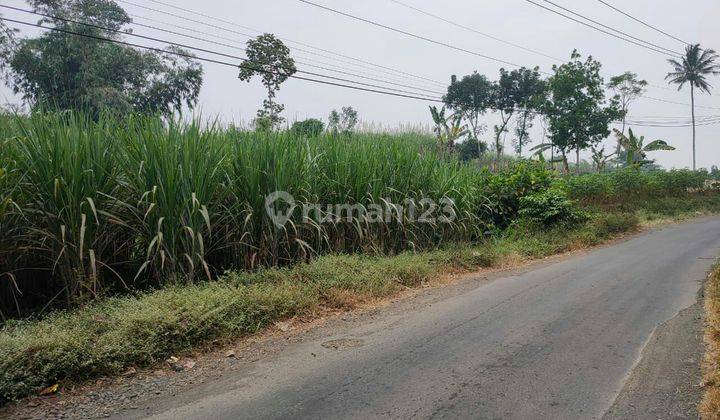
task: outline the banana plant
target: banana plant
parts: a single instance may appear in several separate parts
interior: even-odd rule
[[[435,106],[431,106],[430,110],[435,126],[433,130],[438,140],[438,147],[443,151],[447,148],[452,147],[456,141],[467,134],[468,130],[466,125],[462,124],[462,116],[458,113],[452,114],[446,117],[446,108],[443,106],[440,110]]]
[[[645,145],[645,136],[636,136],[630,128],[627,135],[623,134],[620,130],[614,129],[616,135],[619,143],[625,155],[625,164],[628,166],[637,166],[641,167],[650,164],[654,163],[654,160],[648,160],[647,153],[655,151],[671,151],[676,149],[663,140],[656,140]]]
[[[602,172],[612,157],[616,155],[616,152],[608,155],[605,154],[605,146],[599,148],[593,147],[591,148],[592,152],[592,161],[598,172]]]

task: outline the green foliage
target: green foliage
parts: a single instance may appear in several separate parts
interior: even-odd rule
[[[464,76],[459,82],[454,74],[452,77],[451,82],[443,99],[448,108],[462,115],[470,126],[470,137],[476,138],[480,133],[480,124],[479,119],[493,104],[493,84],[484,75],[474,72],[473,74]]]
[[[546,228],[558,225],[566,225],[579,222],[583,217],[573,201],[569,200],[566,192],[558,188],[550,188],[520,198],[520,204],[519,215],[524,219],[537,224]]]
[[[441,157],[416,136],[356,134],[348,138],[329,134],[306,138],[293,131],[271,133],[222,130],[199,122],[183,123],[140,117],[117,119],[102,115],[95,119],[69,113],[6,118],[0,128],[4,147],[0,148],[0,167],[4,168],[0,196],[12,195],[12,205],[4,205],[0,226],[13,232],[0,240],[2,247],[12,252],[3,260],[15,262],[6,269],[24,273],[17,281],[22,291],[34,284],[43,284],[36,294],[42,307],[57,295],[65,297],[63,306],[70,306],[107,294],[211,277],[228,269],[290,264],[331,252],[363,252],[395,253],[410,249],[428,249],[448,241],[476,239],[495,218],[487,208],[484,175],[474,168]],[[276,227],[265,210],[265,196],[276,191],[285,191],[293,195],[299,204],[348,204],[364,207],[383,204],[385,200],[404,206],[407,198],[415,201],[453,199],[457,219],[452,223],[400,223],[393,219],[371,224],[359,213],[348,223],[327,223],[295,213],[288,226]],[[418,213],[428,210],[427,205],[419,205]]]
[[[673,59],[667,61],[675,68],[665,77],[670,83],[678,85],[678,89],[682,89],[685,84],[690,84],[692,88],[696,88],[707,93],[710,93],[711,86],[707,79],[708,75],[720,75],[720,64],[716,62],[720,58],[714,50],[710,49],[702,49],[699,44],[695,44],[686,46],[685,53],[681,60]]]
[[[567,155],[570,150],[575,150],[579,164],[579,152],[595,145],[605,138],[610,134],[610,123],[621,116],[617,97],[606,102],[603,79],[600,74],[601,64],[590,56],[583,62],[579,53],[574,51],[569,62],[560,66],[553,66],[554,74],[548,81],[549,97],[544,109],[549,125],[550,138],[554,147],[560,152],[563,157],[566,171],[568,170]]]
[[[518,136],[518,150],[521,151],[523,145],[526,141],[528,126],[531,122],[534,111],[538,110],[544,101],[545,89],[545,82],[541,79],[539,68],[529,69],[523,67],[509,72],[501,67],[499,80],[492,85],[492,101],[491,108],[500,113],[501,123],[494,127],[495,137],[495,143],[494,147],[498,160],[502,153],[501,137],[507,132],[507,128],[513,115],[518,111],[521,115]]]
[[[625,72],[625,73],[612,77],[607,86],[611,90],[616,94],[619,99],[621,115],[623,125],[622,134],[625,130],[625,121],[632,103],[643,95],[649,82],[639,79],[637,74],[630,72]]]
[[[720,57],[713,49],[702,49],[699,44],[694,44],[686,46],[685,53],[681,60],[673,59],[668,60],[674,70],[666,75],[666,79],[669,83],[677,85],[679,91],[686,84],[690,84],[693,135],[692,151],[693,155],[693,170],[697,169],[696,162],[696,130],[695,107],[695,89],[710,94],[711,85],[706,78],[711,75],[720,75],[720,65],[718,61]]]
[[[336,110],[331,111],[328,120],[328,129],[331,133],[338,134],[343,134],[347,135],[353,132],[354,129],[358,122],[358,112],[350,106],[342,108],[340,112]]]
[[[555,180],[555,174],[541,164],[530,162],[519,162],[508,170],[492,174],[488,173],[486,181],[489,201],[488,205],[491,210],[490,216],[494,222],[495,226],[502,228],[508,226],[517,216],[520,210],[522,198],[546,190],[552,186]]]
[[[615,128],[614,131],[618,139],[618,144],[623,150],[623,154],[626,159],[625,166],[636,166],[640,167],[653,164],[654,160],[648,160],[647,155],[648,152],[664,150],[665,151],[672,151],[676,149],[663,140],[656,140],[651,142],[646,145],[644,136],[636,137],[631,128],[627,136]]]
[[[310,137],[318,136],[324,131],[325,127],[323,122],[317,119],[311,119],[313,118],[300,121],[293,123],[291,129],[292,131],[303,136]]]
[[[474,138],[467,138],[462,142],[456,145],[456,148],[459,159],[464,162],[468,162],[473,160],[478,159],[487,152],[488,148],[486,143],[480,141]]]
[[[436,135],[439,149],[443,152],[447,149],[451,149],[456,145],[456,141],[468,133],[466,126],[462,124],[462,114],[456,113],[446,117],[446,109],[444,105],[440,110],[435,106],[431,106],[430,109],[435,126],[433,130]],[[479,147],[475,152],[480,153]]]
[[[603,173],[584,174],[579,176],[567,176],[564,180],[571,198],[589,202],[627,201],[633,199],[641,199],[650,197],[671,196],[685,196],[690,191],[702,188],[707,175],[706,173],[687,170],[659,171],[644,171],[634,167],[623,169]]]
[[[181,110],[183,106],[193,107],[196,103],[202,81],[203,70],[198,63],[189,58],[190,54],[175,47],[168,47],[167,52],[145,52],[123,45],[56,32],[48,32],[36,38],[19,39],[11,54],[4,57],[11,70],[10,84],[16,93],[22,93],[33,105],[48,108],[84,110],[96,116],[103,112],[126,114],[132,111],[167,114]],[[113,0],[76,0],[61,2],[46,0],[35,0],[30,2],[36,11],[59,17],[43,19],[58,28],[91,36],[119,40],[118,33],[60,20],[64,17],[118,30],[130,23],[131,19]],[[186,57],[176,56],[173,52],[180,53]]]
[[[297,71],[294,60],[291,56],[289,48],[279,39],[272,34],[266,33],[248,41],[246,49],[247,58],[240,67],[238,79],[249,82],[255,76],[259,76],[267,90],[268,96],[263,103],[263,108],[257,111],[256,126],[275,129],[285,120],[279,115],[284,109],[283,105],[275,102],[275,96],[281,85]]]

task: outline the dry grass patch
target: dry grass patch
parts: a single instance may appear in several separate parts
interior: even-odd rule
[[[705,298],[706,326],[705,335],[706,351],[703,366],[703,380],[704,394],[701,404],[699,408],[701,417],[705,419],[720,419],[720,264],[717,264],[707,281],[705,289]]]

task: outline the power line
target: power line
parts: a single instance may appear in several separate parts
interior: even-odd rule
[[[598,25],[604,28],[620,34],[627,37],[642,43],[646,44],[675,55],[682,55],[682,54],[672,50],[637,37],[615,28],[611,27],[591,18],[567,8],[554,2],[550,0],[543,0],[544,2],[552,5],[574,15]]]
[[[221,56],[227,58],[242,60],[247,62],[246,58],[198,47],[196,47],[138,34],[134,33],[130,33],[119,29],[114,29],[61,17],[5,5],[0,5],[0,7],[22,12],[36,15],[69,23],[77,24],[97,29],[115,33],[122,34],[147,40],[169,44],[183,48]],[[419,95],[418,93],[409,91],[371,84],[333,76],[301,70],[297,70],[297,73],[306,74],[312,76],[325,78],[342,82],[355,84],[372,88],[383,89],[410,95]]]
[[[359,63],[374,67],[386,71],[376,70],[375,71],[386,73],[389,71],[393,74],[410,77],[425,81],[441,87],[446,87],[446,83],[435,80],[422,76],[379,64],[363,59],[336,52],[318,47],[302,42],[282,37],[278,38],[284,41],[299,45]],[[131,5],[140,8],[195,23],[232,33],[238,34],[249,37],[255,36],[206,22],[150,7],[127,0],[116,0],[119,2]],[[264,32],[253,28],[237,24],[237,23],[171,4],[156,0],[147,0],[147,1],[158,4],[218,22],[235,27],[260,33]],[[325,58],[342,62],[342,60],[314,52],[295,47],[296,50],[319,56]],[[346,60],[344,64],[350,64]]]
[[[543,5],[532,0],[524,0],[529,3],[558,15],[595,30],[616,38],[635,45],[661,54],[665,56],[677,57],[679,54],[672,52],[665,51],[664,47],[660,49],[650,46],[655,44],[646,44],[629,39],[610,31],[592,25],[588,23],[551,8]],[[588,20],[592,21],[591,19],[582,17]],[[551,4],[556,4],[551,2],[547,2]],[[616,32],[622,33],[620,30]],[[576,13],[571,11],[570,11],[570,13]],[[559,7],[566,10],[560,6]]]
[[[147,46],[134,43],[81,33],[55,27],[50,27],[37,23],[28,22],[2,17],[0,17],[0,20],[23,25],[36,27],[53,31],[100,41],[105,42],[113,43],[160,53],[173,55],[200,61],[207,62],[237,68],[245,68],[261,72],[273,74],[280,74],[280,73],[241,64],[232,63],[225,61],[196,56],[193,54]],[[300,76],[294,74],[287,76],[294,79],[333,86],[346,88],[355,90],[411,99],[421,100],[427,102],[436,102],[443,103],[439,99],[396,93],[380,90],[316,79]],[[169,44],[174,43],[165,42]]]
[[[643,25],[677,41],[686,45],[690,45],[691,44],[654,26],[649,24],[642,20],[633,16],[626,12],[614,6],[603,0],[596,0],[604,5],[612,9],[633,20]]]
[[[244,41],[238,40],[180,25],[173,24],[159,20],[133,14],[128,14],[134,19],[139,19],[163,25],[206,36],[226,41],[239,43]],[[331,68],[324,68],[324,69],[371,80],[380,81],[391,84],[387,81],[400,82],[403,80],[393,78],[385,80],[381,80],[361,75],[345,73],[347,71],[354,71],[353,69],[303,57],[311,62],[320,65],[304,64],[312,67],[323,68],[318,65],[328,66]],[[130,24],[140,26],[186,37],[190,36],[150,25],[141,24],[134,21]],[[206,38],[192,37],[195,39],[244,51],[245,49],[225,43],[210,40]],[[401,86],[443,95],[445,93],[427,89],[423,87],[392,83]],[[242,35],[248,38],[252,38],[252,35]],[[378,72],[381,73],[390,74],[396,76],[392,73],[386,72]],[[295,61],[302,64],[302,60]],[[295,50],[304,51],[294,47]],[[370,71],[378,71],[371,68]],[[359,66],[363,69],[368,67]],[[419,83],[424,83],[420,80]]]
[[[558,63],[563,63],[565,60],[534,49],[529,48],[479,31],[471,27],[459,23],[438,15],[416,7],[398,0],[388,0],[390,1],[404,7],[454,26],[497,41],[502,43],[549,59]],[[663,90],[672,91],[676,92],[676,89],[651,83],[648,83],[648,86]]]
[[[669,124],[658,124],[650,122],[648,123],[638,123],[626,121],[626,125],[641,127],[660,128],[689,128],[693,126],[691,123],[685,124],[679,124],[675,125]],[[696,127],[702,127],[720,125],[720,120],[717,121],[700,123],[695,124]],[[613,124],[618,124],[617,122]]]
[[[687,106],[691,106],[691,104],[658,98],[653,97],[645,95],[643,95],[642,98],[649,100],[665,103],[677,105]],[[699,105],[696,104],[695,107],[697,108],[715,110],[720,110],[720,107],[715,107]]]
[[[436,40],[377,22],[369,19],[364,18],[354,15],[316,3],[306,0],[297,0],[303,3],[337,14],[381,28],[398,33],[430,43],[459,51],[486,59],[515,67],[520,68],[524,66],[515,63],[480,53],[441,41]],[[546,75],[551,75],[547,72],[540,72]]]
[[[479,35],[528,52],[547,58],[556,62],[562,62],[563,60],[544,53],[503,39],[480,31],[462,24],[455,22],[441,16],[434,14],[398,0],[388,0],[401,6],[449,24],[474,33]]]

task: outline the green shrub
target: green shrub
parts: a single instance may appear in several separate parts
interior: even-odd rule
[[[576,223],[582,220],[583,216],[573,201],[569,200],[566,193],[557,188],[551,188],[544,191],[537,192],[520,198],[520,207],[519,214],[522,218],[547,228],[555,225],[572,223]]]
[[[522,198],[550,188],[557,180],[555,173],[547,169],[544,165],[533,162],[522,162],[515,165],[509,170],[493,174],[488,174],[486,181],[487,195],[489,199],[488,205],[492,212],[490,216],[498,227],[508,226],[518,215]]]
[[[646,171],[636,168],[625,168],[608,172],[587,174],[576,176],[568,176],[563,179],[571,198],[581,200],[585,202],[604,203],[621,200],[625,202],[638,199],[646,199],[650,197],[657,197],[686,195],[689,190],[698,189],[702,187],[708,174],[702,171],[679,170],[665,171]]]
[[[324,123],[320,120],[311,118],[293,123],[291,131],[300,135],[308,137],[314,137],[320,135],[324,131],[325,127]]]

